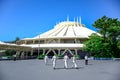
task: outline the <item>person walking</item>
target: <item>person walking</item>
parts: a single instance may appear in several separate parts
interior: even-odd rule
[[[74,54],[72,58],[73,66],[72,67],[77,69],[76,58]]]
[[[16,61],[16,54],[14,54],[13,57],[14,57],[14,61]]]
[[[55,55],[52,57],[53,69],[55,69],[56,63],[56,58],[57,60],[56,55]]]
[[[85,65],[88,65],[88,55],[86,53],[85,58]]]
[[[68,58],[67,53],[64,57],[64,68],[66,68],[67,70],[68,66]]]
[[[47,65],[48,61],[48,56],[46,54],[44,58],[45,65]]]

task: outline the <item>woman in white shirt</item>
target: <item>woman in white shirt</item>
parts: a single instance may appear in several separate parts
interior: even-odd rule
[[[77,68],[76,59],[75,55],[74,54],[72,58],[73,66],[71,67]]]
[[[44,61],[47,66],[48,59],[48,56],[46,55],[45,54]]]
[[[56,63],[56,59],[57,59],[55,55],[52,57],[53,69],[55,69]]]
[[[68,58],[67,53],[64,57],[64,66],[67,70],[68,66]]]

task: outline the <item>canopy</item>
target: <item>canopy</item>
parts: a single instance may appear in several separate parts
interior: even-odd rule
[[[26,46],[22,46],[15,44],[5,43],[0,41],[0,50],[4,50],[9,49],[22,51],[28,51],[32,48]]]

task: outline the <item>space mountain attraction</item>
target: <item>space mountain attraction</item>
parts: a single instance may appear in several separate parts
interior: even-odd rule
[[[81,17],[78,21],[78,18],[77,21],[71,21],[68,19],[65,21],[63,21],[57,24],[53,27],[54,28],[50,30],[45,32],[45,33],[40,34],[32,38],[25,38],[17,42],[17,44],[21,45],[22,46],[26,46],[31,48],[31,51],[27,52],[19,52],[17,53],[24,56],[25,55],[29,56],[30,55],[39,56],[37,55],[44,54],[50,56],[54,55],[55,54],[59,55],[63,55],[67,53],[70,57],[71,56],[75,54],[76,55],[80,55],[80,56],[84,55],[84,52],[82,50],[84,44],[83,44],[87,39],[88,41],[89,37],[92,33],[96,33],[95,31],[88,29],[85,25],[81,23]]]

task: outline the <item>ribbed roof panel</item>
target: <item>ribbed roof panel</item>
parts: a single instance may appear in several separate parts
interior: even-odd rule
[[[48,31],[33,38],[30,39],[38,39],[40,35],[40,38],[61,38],[61,37],[65,38],[66,37],[67,38],[68,37],[83,38],[88,38],[92,33],[96,33],[96,32],[87,28],[86,28],[84,24],[81,24],[77,22],[67,21],[63,21],[65,22],[62,22],[54,26],[54,28]]]

